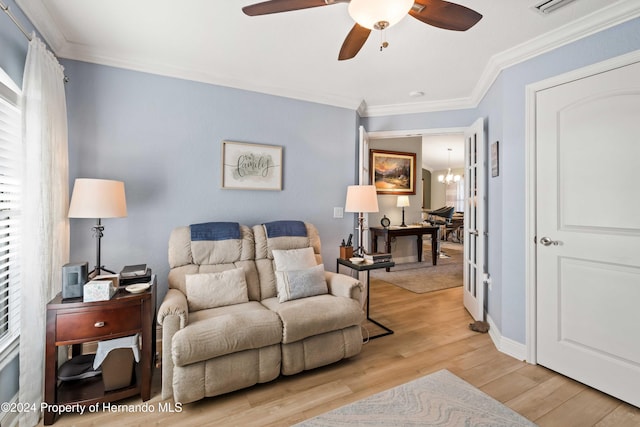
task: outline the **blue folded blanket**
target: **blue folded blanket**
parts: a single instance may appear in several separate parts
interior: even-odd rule
[[[268,238],[285,237],[297,236],[302,237],[307,237],[307,230],[305,224],[301,221],[297,221],[283,220],[281,221],[277,221],[266,223],[264,224]]]
[[[240,225],[236,222],[208,222],[210,223],[194,224],[190,225],[191,235],[191,241],[215,241],[235,239],[241,239]]]

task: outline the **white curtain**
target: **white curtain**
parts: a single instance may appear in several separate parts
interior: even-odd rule
[[[34,404],[39,408],[43,400],[46,309],[46,304],[61,290],[61,267],[69,260],[69,226],[67,214],[69,200],[67,122],[63,68],[41,40],[32,34],[26,61],[23,82],[23,127],[24,149],[22,251],[21,285],[22,289],[21,306],[19,401]],[[20,426],[32,426],[38,424],[40,413],[23,412],[20,419]]]

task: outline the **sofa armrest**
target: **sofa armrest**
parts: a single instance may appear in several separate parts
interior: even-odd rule
[[[174,366],[172,358],[172,346],[174,333],[188,325],[188,305],[185,295],[177,289],[169,289],[159,309],[157,318],[160,325],[162,325],[162,354],[161,358],[162,364],[162,399],[167,399],[173,396],[173,372]]]
[[[359,303],[363,303],[363,285],[359,280],[347,275],[325,271],[325,278],[327,282],[330,294],[354,299]]]
[[[184,328],[188,323],[188,306],[186,297],[183,293],[176,289],[169,289],[159,309],[157,318],[158,324],[163,325],[168,316],[179,316],[179,325],[180,329]]]

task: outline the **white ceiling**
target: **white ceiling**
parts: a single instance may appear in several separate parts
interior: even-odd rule
[[[437,134],[423,135],[422,140],[422,168],[426,169],[432,172],[447,169],[448,167],[455,168],[464,168],[464,135],[460,133],[453,133],[451,134]],[[450,154],[448,149],[451,149]]]
[[[240,8],[256,2],[251,0],[192,0],[185,2],[162,0],[17,0],[18,4],[42,34],[59,57],[67,58],[257,91],[355,109],[366,116],[474,107],[502,68],[603,28],[640,15],[640,2],[636,0],[575,0],[545,17],[531,8],[541,0],[458,0],[454,2],[478,11],[484,18],[468,32],[448,31],[429,26],[409,16],[385,32],[390,47],[379,52],[380,35],[375,30],[356,58],[338,62],[337,55],[344,38],[354,24],[344,3],[284,13],[254,17],[245,16]],[[409,97],[411,91],[424,92],[422,97]]]

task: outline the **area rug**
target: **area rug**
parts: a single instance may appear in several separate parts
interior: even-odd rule
[[[375,270],[371,270],[370,275],[373,284],[377,280],[383,281],[419,294],[444,289],[460,286],[463,284],[463,253],[461,245],[457,247],[452,246],[443,248],[443,250],[449,257],[444,259],[440,258],[437,265],[433,266],[430,261],[431,248],[426,244],[423,251],[429,258],[421,262],[398,264],[388,272],[383,269]]]
[[[513,427],[536,426],[535,424],[515,412],[446,370],[442,370],[312,418],[295,425],[301,427],[364,426],[383,426],[387,427],[402,426],[434,426]]]

